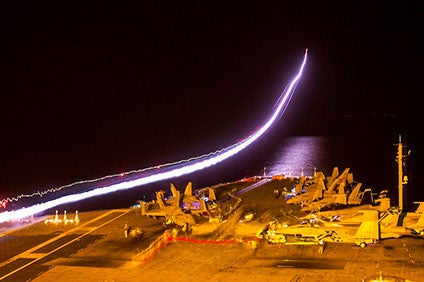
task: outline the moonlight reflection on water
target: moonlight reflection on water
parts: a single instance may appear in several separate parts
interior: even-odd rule
[[[283,174],[287,176],[299,176],[301,175],[312,176],[315,170],[322,170],[321,164],[322,164],[327,151],[326,146],[326,138],[317,136],[306,136],[304,137],[292,137],[285,139],[283,144],[273,154],[270,161],[271,165],[266,168],[268,174],[272,175]]]

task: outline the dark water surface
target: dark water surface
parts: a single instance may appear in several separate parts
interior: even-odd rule
[[[326,175],[330,175],[333,167],[339,167],[340,174],[345,168],[349,168],[355,181],[363,183],[363,188],[372,188],[375,193],[384,190],[389,190],[392,205],[397,205],[398,183],[398,167],[395,159],[400,136],[379,134],[375,132],[363,132],[359,131],[346,134],[326,136],[283,136],[269,135],[260,140],[233,157],[207,169],[173,179],[153,183],[80,201],[57,207],[47,212],[51,213],[54,209],[87,211],[91,210],[128,207],[134,204],[141,199],[150,200],[154,198],[156,190],[165,190],[169,195],[169,188],[170,182],[174,183],[178,189],[182,191],[189,180],[193,183],[193,190],[235,180],[254,175],[272,175],[283,174],[287,176],[313,175],[314,171],[322,171]],[[41,197],[34,197],[29,200],[23,200],[11,206],[12,208],[18,208],[22,205],[30,205],[37,201],[47,201],[68,194],[92,189],[93,185],[85,183],[74,187],[65,189],[58,193],[54,193]],[[405,186],[404,198],[408,202],[420,200],[418,185],[411,182]],[[407,160],[404,172],[409,178],[413,180],[413,172]],[[114,181],[114,179],[108,179],[101,182],[97,187],[102,187]]]

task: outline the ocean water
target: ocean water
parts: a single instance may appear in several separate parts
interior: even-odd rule
[[[285,176],[296,177],[303,175],[312,176],[315,171],[321,171],[326,175],[330,175],[334,167],[338,167],[340,173],[347,167],[352,174],[354,180],[363,183],[363,188],[371,188],[374,193],[378,193],[383,190],[388,190],[393,205],[397,205],[398,185],[398,169],[396,161],[397,147],[399,136],[379,135],[375,136],[365,132],[357,132],[348,134],[325,136],[285,136],[271,135],[253,144],[237,155],[219,164],[201,171],[179,177],[104,195],[55,207],[45,212],[51,214],[54,210],[83,211],[128,207],[134,204],[139,200],[149,200],[154,199],[156,190],[163,190],[169,193],[170,182],[174,183],[178,190],[183,191],[187,182],[192,181],[194,190],[255,175],[265,176],[285,174]],[[11,209],[19,208],[23,206],[53,199],[62,196],[92,189],[93,185],[89,183],[85,183],[40,197],[33,197],[11,205]],[[405,185],[404,194],[405,202],[411,202],[419,199],[419,193],[414,193],[413,186]],[[116,179],[107,179],[95,185],[102,186],[113,183]],[[411,174],[406,161],[405,175]],[[146,175],[141,173],[132,176],[132,178]]]
[[[264,170],[271,175],[282,173],[287,176],[313,175],[315,171],[322,171],[326,175],[330,175],[334,167],[338,167],[340,173],[348,167],[353,176],[354,180],[363,184],[363,188],[371,188],[373,192],[377,194],[383,190],[387,190],[391,199],[391,204],[397,206],[399,193],[397,153],[398,153],[399,136],[387,137],[369,135],[325,136],[310,136],[290,137],[283,139],[264,163]],[[413,207],[412,202],[419,201],[422,196],[418,183],[410,183],[415,172],[413,163],[409,162],[407,155],[408,149],[402,141],[404,156],[403,176],[408,178],[408,183],[403,185],[404,207]]]

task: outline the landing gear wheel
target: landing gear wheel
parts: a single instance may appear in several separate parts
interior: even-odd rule
[[[365,242],[362,242],[358,245],[362,248],[365,248],[366,244]]]

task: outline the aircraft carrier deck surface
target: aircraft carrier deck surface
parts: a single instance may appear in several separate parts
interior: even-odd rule
[[[370,277],[392,277],[384,281],[424,281],[424,239],[407,236],[396,239],[383,239],[373,245],[362,248],[350,243],[331,243],[324,245],[294,245],[272,244],[256,239],[256,234],[272,218],[295,220],[294,215],[299,213],[299,208],[293,205],[287,205],[281,198],[277,199],[274,193],[275,188],[292,185],[289,180],[268,182],[239,196],[241,200],[240,208],[227,219],[219,223],[205,222],[194,227],[190,234],[164,226],[163,220],[142,216],[138,207],[78,213],[78,225],[71,221],[63,223],[63,213],[59,211],[61,222],[44,222],[44,218],[35,218],[33,223],[21,225],[19,229],[0,229],[0,281],[68,282],[83,281],[345,281],[371,281],[366,279]],[[125,223],[134,230],[138,227],[144,232],[140,238],[124,236]],[[245,212],[254,212],[255,216],[252,221],[244,222],[240,220]],[[75,219],[75,213],[70,212],[66,215],[69,220]]]

